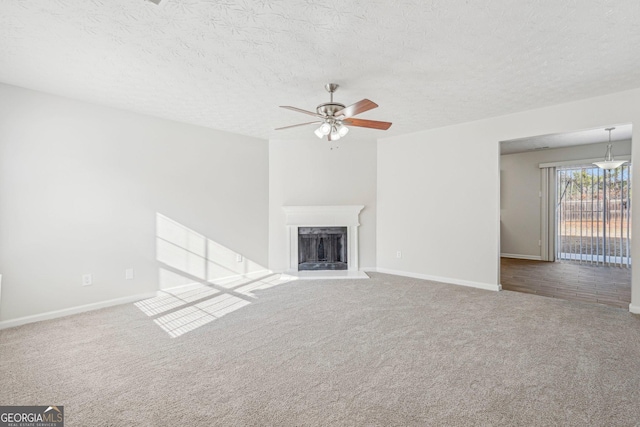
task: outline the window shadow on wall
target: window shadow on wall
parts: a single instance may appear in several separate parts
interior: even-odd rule
[[[164,215],[156,213],[156,258],[160,265],[159,270],[160,291],[156,297],[138,302],[134,304],[174,339],[233,312],[249,305],[257,298],[255,291],[270,288],[291,281],[292,278],[275,274],[259,264]]]

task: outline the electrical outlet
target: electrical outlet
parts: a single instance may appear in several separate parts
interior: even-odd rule
[[[82,277],[82,286],[88,286],[93,284],[92,274],[83,274]]]
[[[243,256],[241,254],[237,254],[236,257],[236,261],[238,262],[242,262],[243,260]]]
[[[130,280],[134,279],[134,269],[132,268],[127,268],[125,271],[125,278],[126,280]]]
[[[402,253],[401,251],[397,251],[396,256],[398,258],[402,258]]]

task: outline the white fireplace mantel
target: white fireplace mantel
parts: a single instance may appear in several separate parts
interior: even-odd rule
[[[298,227],[347,227],[347,244],[348,272],[352,276],[356,277],[355,272],[359,272],[358,255],[358,237],[359,215],[364,207],[363,205],[344,205],[340,206],[284,206],[288,236],[287,241],[287,247],[288,273],[298,273]],[[333,277],[339,272],[331,272]],[[364,277],[369,277],[363,274]]]
[[[353,206],[287,206],[283,207],[286,215],[286,226],[312,226],[316,227],[327,226],[359,226],[359,213],[364,208],[363,204]]]

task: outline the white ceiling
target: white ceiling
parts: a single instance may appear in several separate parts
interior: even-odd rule
[[[536,150],[557,148],[590,144],[607,142],[609,139],[609,132],[605,130],[607,128],[596,128],[566,133],[535,136],[500,142],[500,152],[504,155]],[[615,128],[611,132],[611,141],[631,140],[632,136],[632,124],[624,124],[608,127]]]
[[[479,1],[457,0],[321,0],[165,0],[158,6],[143,0],[0,0],[0,81],[167,118],[261,138],[315,138],[310,127],[274,132],[273,128],[308,121],[308,116],[277,108],[285,104],[311,110],[329,99],[323,84],[334,81],[341,85],[335,99],[347,105],[367,97],[381,106],[358,117],[395,122],[388,132],[355,128],[349,136],[374,137],[408,133],[640,87],[640,26],[640,3],[636,0],[543,0],[515,2],[508,0]]]

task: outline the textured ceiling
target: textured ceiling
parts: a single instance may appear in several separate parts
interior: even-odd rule
[[[143,0],[0,0],[0,81],[11,84],[223,130],[263,138],[313,137],[313,127],[274,132],[273,128],[308,121],[308,116],[277,108],[287,104],[310,110],[329,99],[323,84],[334,81],[342,85],[335,98],[346,105],[367,97],[381,106],[358,117],[395,122],[388,132],[355,128],[349,136],[371,137],[397,135],[640,87],[640,3],[636,0],[556,0],[475,2],[467,0],[424,1],[352,0],[165,0],[158,6]]]

